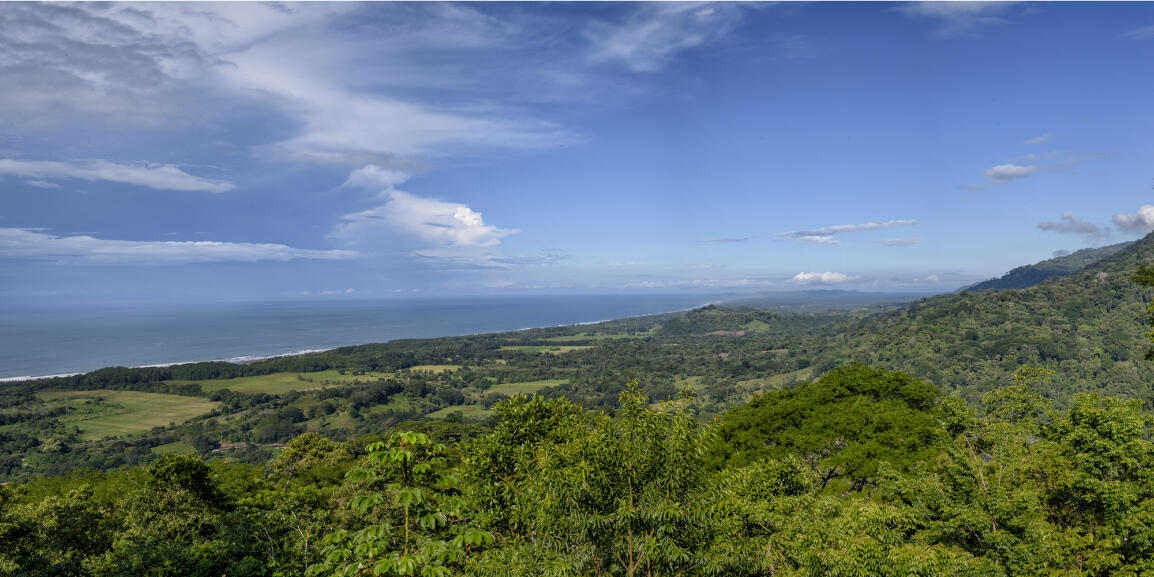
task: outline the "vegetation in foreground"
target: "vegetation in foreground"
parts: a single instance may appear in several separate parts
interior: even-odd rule
[[[492,432],[446,445],[418,431],[403,431],[367,444],[337,443],[314,433],[299,436],[265,466],[218,460],[208,463],[193,455],[163,455],[145,467],[42,479],[0,489],[0,570],[9,575],[126,575],[239,576],[280,575],[1139,575],[1154,570],[1154,444],[1147,439],[1152,419],[1139,402],[1080,393],[1069,410],[1055,410],[1033,388],[1050,376],[1045,371],[1023,370],[1016,383],[985,395],[978,411],[910,376],[852,364],[790,391],[771,392],[705,426],[683,402],[679,409],[655,408],[635,381],[624,389],[615,412],[587,411],[565,399],[518,396],[497,404]],[[796,414],[811,416],[798,427]]]

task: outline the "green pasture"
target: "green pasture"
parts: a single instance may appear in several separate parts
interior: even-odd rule
[[[196,449],[190,445],[179,441],[157,446],[151,449],[152,452],[159,455],[172,454],[192,454],[196,453]]]
[[[68,405],[72,411],[59,419],[64,426],[74,426],[81,430],[81,438],[89,440],[144,433],[158,426],[167,426],[171,423],[179,423],[211,411],[220,404],[203,398],[132,391],[95,390],[91,391],[46,391],[37,394],[44,401]]]
[[[582,334],[558,336],[541,339],[545,341],[562,343],[567,342],[598,340],[608,340],[631,339],[644,338],[653,334],[654,330],[647,331],[630,334],[584,333]]]
[[[741,326],[747,331],[757,333],[766,332],[770,328],[769,324],[763,321],[759,320],[753,320]]]
[[[513,351],[539,353],[559,354],[579,350],[585,350],[593,347],[589,345],[526,345],[524,346],[504,346],[500,347],[500,351]]]
[[[543,380],[526,382],[506,383],[491,386],[487,392],[504,394],[510,396],[521,394],[531,395],[541,388],[563,384],[568,381],[564,379],[555,379],[551,380]]]
[[[414,372],[426,372],[435,374],[450,371],[455,371],[461,369],[462,365],[438,364],[431,364],[427,365],[416,365],[408,368],[407,370]]]
[[[492,410],[486,409],[479,405],[456,405],[443,408],[428,414],[427,417],[433,419],[443,419],[454,412],[460,411],[465,420],[483,420],[492,414]]]
[[[235,392],[252,393],[281,394],[291,391],[302,391],[320,388],[329,385],[347,385],[357,381],[366,382],[392,376],[391,373],[366,373],[354,376],[351,371],[341,375],[338,370],[325,370],[325,371],[302,373],[275,373],[264,375],[226,379],[185,381],[165,381],[174,384],[199,383],[203,391],[213,391],[227,389]]]
[[[740,381],[736,383],[737,387],[754,391],[758,391],[776,389],[791,383],[801,382],[806,381],[811,379],[813,375],[813,367],[808,367],[801,369],[786,373],[755,379]]]

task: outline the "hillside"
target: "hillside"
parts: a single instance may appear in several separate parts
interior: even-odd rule
[[[1037,263],[1018,267],[1013,269],[1001,277],[981,282],[962,289],[969,290],[1019,289],[1031,287],[1051,278],[1065,276],[1081,270],[1124,249],[1133,242],[1126,242],[1103,247],[1082,249],[1070,254],[1041,261]]]
[[[66,472],[78,466],[102,469],[145,461],[160,452],[181,451],[262,461],[272,448],[304,432],[317,432],[334,439],[351,439],[401,425],[435,432],[442,438],[463,438],[485,428],[495,404],[520,392],[567,399],[587,409],[613,409],[627,379],[637,378],[656,405],[667,402],[691,387],[697,415],[705,421],[762,394],[809,381],[851,362],[881,369],[905,371],[977,406],[982,393],[1009,384],[1016,369],[1025,365],[1053,370],[1053,379],[1032,386],[1061,408],[1071,407],[1074,393],[1091,391],[1146,401],[1154,396],[1154,364],[1142,359],[1147,349],[1145,307],[1150,292],[1130,279],[1137,265],[1154,262],[1154,236],[1129,244],[1078,271],[1023,289],[972,291],[924,298],[882,312],[792,313],[722,306],[587,325],[363,345],[242,365],[207,363],[137,369],[111,368],[72,377],[9,384],[0,390],[0,480]],[[151,428],[121,426],[139,417],[115,390],[184,397],[195,410],[174,411]]]
[[[1054,382],[1043,392],[1065,406],[1074,392],[1091,390],[1146,400],[1153,391],[1154,369],[1142,360],[1149,343],[1145,336],[1145,308],[1150,292],[1130,279],[1138,265],[1154,262],[1154,235],[1138,241],[1126,244],[1077,271],[1022,290],[972,291],[918,300],[901,309],[864,318],[851,330],[827,335],[819,355],[826,363],[852,360],[896,370],[904,370],[974,400],[979,393],[1006,384],[1012,371],[1022,365],[1044,366],[1058,372]]]

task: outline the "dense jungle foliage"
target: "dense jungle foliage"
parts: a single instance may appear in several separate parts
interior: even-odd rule
[[[1138,575],[1154,571],[1154,445],[1150,443],[1151,361],[1146,360],[1154,239],[1147,238],[1095,259],[1076,253],[1084,267],[1023,289],[970,291],[928,298],[884,311],[787,313],[729,306],[580,326],[358,346],[243,365],[208,363],[138,369],[110,368],[72,377],[4,384],[0,393],[0,510],[0,575],[89,575]]]

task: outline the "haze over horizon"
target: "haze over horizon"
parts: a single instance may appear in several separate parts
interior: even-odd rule
[[[0,236],[0,297],[11,303],[46,298],[62,303],[107,299],[371,298],[404,295],[797,290],[811,288],[930,292],[951,290],[1057,254],[1130,240],[1154,230],[1154,114],[1148,101],[1154,90],[1154,4],[974,3],[880,4],[232,4],[0,4]]]

